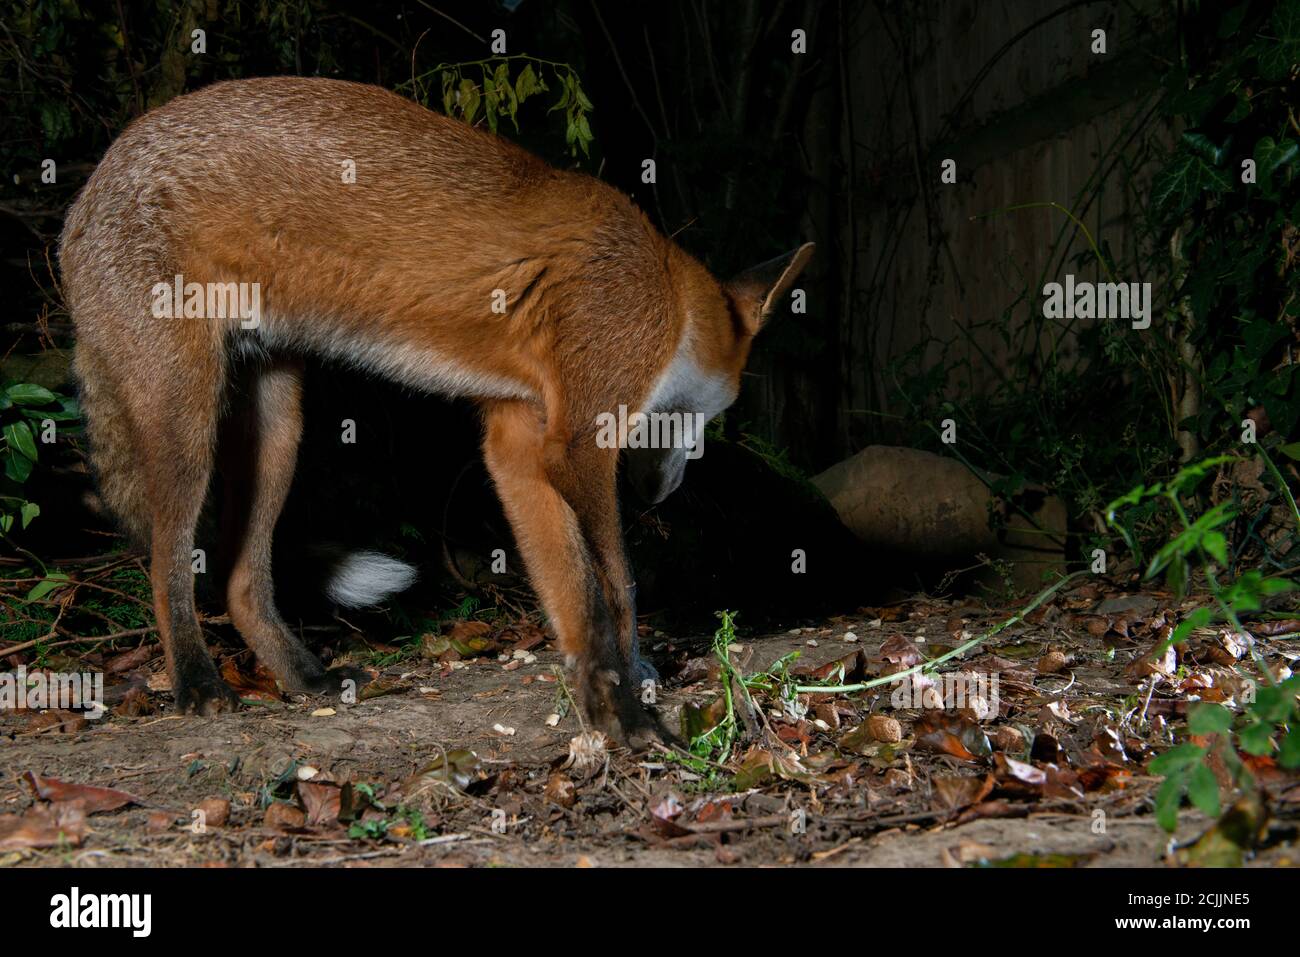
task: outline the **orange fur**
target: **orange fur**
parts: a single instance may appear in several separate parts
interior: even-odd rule
[[[380,88],[323,79],[271,78],[217,84],[168,103],[133,123],[111,147],[67,217],[60,253],[66,294],[78,331],[77,361],[94,457],[106,498],[128,527],[151,543],[155,610],[181,707],[209,711],[233,705],[206,654],[194,611],[189,559],[195,522],[214,466],[234,474],[230,544],[236,559],[228,596],[233,620],[261,658],[292,687],[318,689],[325,674],[279,620],[270,587],[270,533],[289,485],[300,431],[296,363],[309,354],[337,358],[423,390],[474,397],[485,408],[485,454],[534,582],[566,653],[576,658],[588,714],[611,732],[632,737],[647,721],[634,701],[635,619],[614,494],[618,451],[596,448],[597,415],[656,402],[713,416],[734,398],[754,333],[806,261],[810,246],[725,286],[656,230],[626,196],[586,175],[556,170],[507,141],[435,114]],[[260,325],[242,329],[238,318],[158,319],[151,312],[153,288],[180,274],[186,283],[256,283],[262,292]],[[217,440],[222,403],[231,403],[235,425]],[[247,379],[235,393],[227,381],[234,356]]]

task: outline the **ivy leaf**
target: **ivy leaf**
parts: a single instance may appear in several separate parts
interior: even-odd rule
[[[1157,176],[1152,189],[1152,207],[1161,216],[1173,216],[1183,212],[1195,202],[1203,193],[1218,194],[1228,191],[1232,184],[1226,172],[1207,163],[1202,157],[1184,148],[1167,167]]]
[[[1184,132],[1181,138],[1183,142],[1190,151],[1212,165],[1217,166],[1222,165],[1223,158],[1228,144],[1216,144],[1209,137],[1202,133],[1193,131]]]
[[[1295,64],[1300,63],[1300,7],[1293,3],[1283,3],[1278,6],[1270,20],[1268,28],[1263,31],[1252,48],[1259,59],[1259,72],[1265,80],[1282,80],[1287,78]]]
[[[40,507],[36,503],[30,502],[24,502],[20,509],[21,527],[25,529],[35,517],[39,516],[40,512]]]
[[[1278,170],[1289,167],[1300,153],[1300,144],[1290,139],[1285,139],[1279,144],[1270,136],[1265,136],[1256,143],[1254,155],[1258,183],[1267,195],[1273,195],[1276,190],[1274,175]]]

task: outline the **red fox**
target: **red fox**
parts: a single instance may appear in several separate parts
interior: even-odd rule
[[[174,100],[134,121],[114,142],[70,210],[61,239],[62,286],[78,332],[75,360],[94,465],[105,502],[130,532],[150,548],[154,607],[176,704],[181,711],[210,714],[238,707],[208,654],[197,617],[191,564],[196,524],[215,468],[226,491],[222,530],[233,561],[226,594],[231,621],[286,689],[319,694],[340,682],[287,628],[275,608],[271,575],[272,533],[293,476],[301,430],[301,363],[307,355],[334,359],[428,392],[472,397],[483,410],[485,460],[538,596],[569,664],[587,718],[618,741],[640,748],[658,736],[658,725],[638,701],[641,681],[654,673],[639,657],[632,580],[624,553],[616,487],[619,449],[595,440],[597,416],[621,409],[691,412],[711,419],[734,401],[753,337],[809,259],[811,243],[724,283],[658,231],[624,194],[590,176],[556,170],[509,141],[432,112],[381,88],[327,79],[267,78],[218,83]],[[410,584],[414,570],[391,558],[365,552],[346,563],[328,589],[339,602],[365,605]],[[678,486],[689,449],[671,447],[641,454],[629,477],[654,502]]]

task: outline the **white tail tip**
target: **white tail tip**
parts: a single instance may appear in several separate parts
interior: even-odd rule
[[[335,602],[346,607],[357,608],[378,604],[391,595],[410,587],[417,578],[416,569],[408,564],[377,552],[363,551],[349,554],[334,568],[326,587],[326,594]]]

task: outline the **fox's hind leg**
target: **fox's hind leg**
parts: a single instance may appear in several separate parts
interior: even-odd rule
[[[232,563],[227,584],[227,607],[233,623],[255,654],[288,691],[323,693],[343,679],[328,672],[317,657],[289,630],[276,609],[272,579],[272,537],[293,478],[302,428],[301,397],[302,367],[297,361],[274,361],[240,368],[232,377],[226,421],[223,426],[218,467],[223,481],[223,505],[220,516],[223,556]]]
[[[210,481],[223,374],[222,356],[192,341],[169,356],[136,370],[137,381],[150,383],[149,387],[122,395],[131,406],[138,437],[151,517],[151,578],[155,612],[176,705],[181,712],[208,715],[238,708],[239,699],[220,677],[206,647],[197,615],[193,564],[196,525]]]

